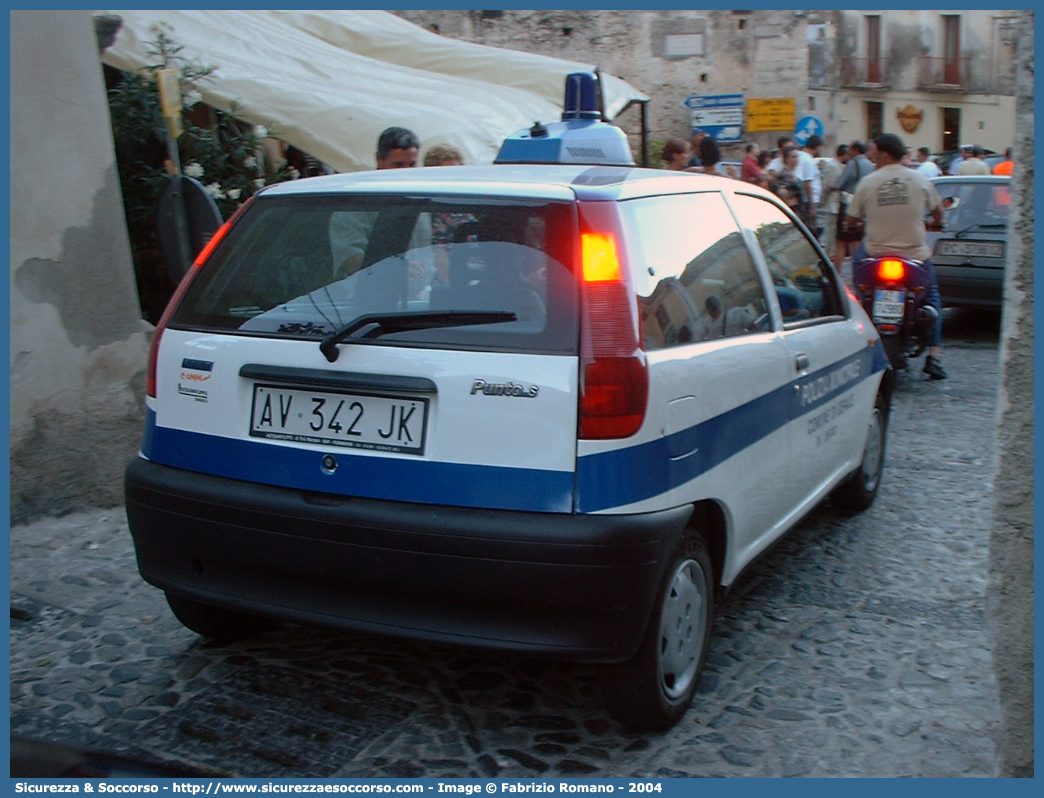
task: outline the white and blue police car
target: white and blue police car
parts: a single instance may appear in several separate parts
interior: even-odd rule
[[[598,120],[569,117],[509,138],[496,165],[390,170],[298,180],[261,191],[220,230],[183,280],[155,332],[148,372],[146,428],[141,451],[125,472],[127,512],[142,577],[166,592],[172,610],[185,625],[205,636],[236,636],[271,618],[603,664],[609,714],[636,728],[666,729],[684,714],[706,658],[714,603],[747,565],[825,498],[851,510],[868,507],[881,481],[889,400],[889,370],[875,329],[807,230],[769,193],[730,178],[635,168],[621,131]]]

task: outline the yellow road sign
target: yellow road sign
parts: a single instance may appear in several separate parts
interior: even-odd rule
[[[784,131],[793,131],[795,124],[795,118],[796,102],[794,98],[777,98],[773,99],[747,99],[747,117],[746,128],[747,132]]]

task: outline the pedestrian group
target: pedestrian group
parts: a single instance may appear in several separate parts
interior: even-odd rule
[[[838,145],[829,160],[819,157],[824,143],[819,135],[810,135],[802,146],[789,134],[778,137],[775,151],[762,150],[758,143],[748,143],[738,174],[733,163],[721,168],[721,151],[716,139],[698,128],[690,139],[675,136],[666,141],[660,156],[667,170],[724,175],[758,185],[776,194],[820,241],[838,272],[848,257],[855,263],[886,253],[909,257],[924,262],[931,278],[930,301],[940,314],[923,371],[932,379],[946,379],[941,359],[942,306],[930,252],[925,239],[925,214],[930,214],[935,229],[942,224],[941,200],[931,179],[944,173],[926,145],[914,150],[893,134],[883,134],[868,142],[858,140]],[[377,169],[410,168],[418,165],[421,142],[414,132],[402,127],[389,127],[379,135],[376,156]],[[992,173],[980,145],[963,145],[944,171],[951,175],[986,175]],[[449,145],[436,145],[429,148],[422,162],[424,166],[451,166],[464,164],[463,153]],[[906,186],[910,207],[897,208],[893,199],[879,204],[877,191],[900,180]],[[1004,159],[991,170],[995,174],[1012,174],[1012,150],[1008,147]]]

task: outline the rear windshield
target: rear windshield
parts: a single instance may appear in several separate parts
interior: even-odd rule
[[[1003,231],[1007,228],[1011,199],[1009,183],[941,181],[935,184],[942,201],[944,224],[944,231],[953,233]]]
[[[466,347],[523,351],[572,352],[576,347],[577,288],[572,273],[576,220],[571,204],[523,200],[495,201],[478,198],[295,196],[258,199],[215,251],[189,289],[170,326],[284,338],[321,339],[371,317],[348,336],[375,343]],[[410,324],[402,322],[403,314],[415,315]]]

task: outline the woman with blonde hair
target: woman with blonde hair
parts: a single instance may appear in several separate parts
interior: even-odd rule
[[[443,166],[464,165],[464,159],[462,154],[459,149],[448,145],[435,145],[428,149],[425,155],[423,162],[424,166]]]

